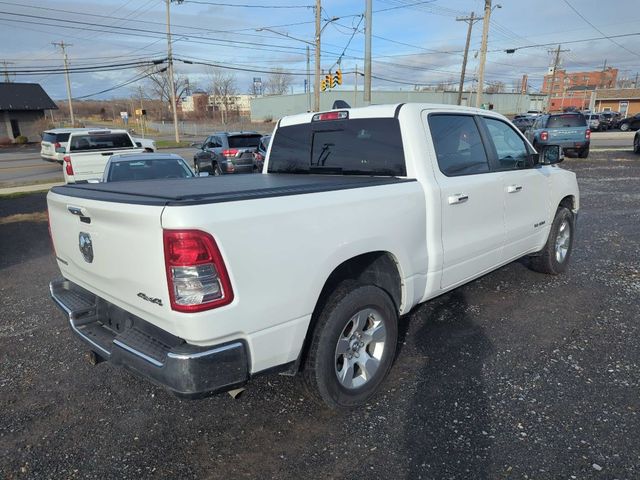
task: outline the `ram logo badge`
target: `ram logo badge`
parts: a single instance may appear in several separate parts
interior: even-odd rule
[[[542,221],[540,222],[539,222],[535,224],[534,223],[534,228],[537,228],[544,225],[546,222],[547,221]]]
[[[163,306],[162,300],[159,298],[150,297],[145,294],[141,292],[140,292],[136,295],[140,298],[147,301],[157,305],[159,306]]]
[[[83,256],[84,260],[88,263],[92,263],[94,256],[91,237],[89,233],[83,232],[79,232],[79,249]]]

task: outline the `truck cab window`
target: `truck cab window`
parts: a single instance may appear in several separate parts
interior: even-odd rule
[[[495,148],[497,155],[498,165],[501,170],[509,170],[525,168],[527,164],[528,151],[524,141],[507,123],[496,119],[484,117],[484,121]]]
[[[445,176],[452,176],[469,175],[489,172],[487,157],[479,132],[473,117],[468,115],[431,114],[428,121],[440,170]]]

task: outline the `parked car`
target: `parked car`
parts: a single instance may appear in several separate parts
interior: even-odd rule
[[[183,158],[174,154],[152,153],[146,153],[142,154],[120,154],[111,156],[106,166],[102,179],[102,183],[111,182],[133,180],[146,180],[168,178],[191,178],[195,176],[191,169]]]
[[[63,171],[65,183],[71,183],[102,178],[107,162],[112,155],[126,153],[141,153],[145,151],[142,147],[137,146],[126,130],[92,129],[74,129],[71,133],[65,148],[55,149],[59,153],[64,153],[63,161],[64,161]]]
[[[600,131],[607,130],[601,114],[595,113],[590,114],[585,116],[588,126],[591,131]]]
[[[200,150],[194,155],[194,168],[196,172],[208,172],[214,175],[237,173],[254,173],[254,156],[262,135],[257,132],[216,132],[205,139],[202,144],[192,144]]]
[[[639,154],[640,154],[640,130],[638,130],[634,136],[633,145],[633,149],[634,153]]]
[[[565,272],[571,256],[580,201],[576,175],[555,165],[562,160],[560,146],[547,145],[538,153],[505,117],[493,111],[458,106],[408,103],[301,114],[280,119],[273,135],[264,174],[193,181],[175,180],[53,187],[47,198],[52,240],[62,279],[50,283],[51,296],[65,313],[72,330],[91,351],[94,364],[103,359],[129,368],[181,395],[194,397],[236,388],[264,372],[301,373],[312,396],[337,409],[361,406],[381,387],[395,356],[400,318],[418,305],[526,255],[533,269],[553,275]]]
[[[155,152],[156,150],[156,146],[155,141],[149,138],[132,137],[132,138],[138,147],[142,147],[147,152]]]
[[[617,122],[619,118],[619,114],[616,112],[606,111],[608,112],[601,112],[601,122],[604,122],[606,126],[606,129],[610,129],[617,128]]]
[[[43,160],[50,161],[54,161],[63,164],[63,160],[65,153],[61,152],[63,148],[66,148],[70,133],[74,129],[65,129],[62,128],[58,129],[53,129],[42,132],[41,150],[40,155]]]
[[[526,116],[515,116],[512,122],[523,134],[526,130],[532,126],[535,120],[535,117],[526,115]]]
[[[263,169],[264,162],[266,157],[271,137],[271,135],[266,135],[261,138],[255,153],[255,167],[256,171],[261,172]]]
[[[581,158],[587,158],[589,153],[591,130],[588,128],[585,116],[580,113],[572,113],[552,114],[547,114],[537,117],[533,125],[525,133],[525,135],[538,151],[542,146],[551,144],[560,145],[564,151],[575,152]]]
[[[618,122],[618,128],[622,131],[627,131],[632,130],[634,131],[640,129],[640,113],[633,116],[629,117],[623,119]]]

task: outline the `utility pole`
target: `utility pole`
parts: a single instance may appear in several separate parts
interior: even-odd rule
[[[171,103],[173,114],[173,119],[175,134],[175,140],[178,144],[180,140],[178,125],[176,96],[173,64],[172,45],[170,23],[170,5],[172,0],[166,0],[166,12],[167,34],[168,56],[168,67],[169,83],[171,98]],[[178,4],[183,0],[177,0]]]
[[[357,101],[358,83],[358,67],[356,63],[355,70],[355,79],[354,98],[354,107],[358,106],[357,105]]]
[[[52,42],[52,45],[60,47],[63,54],[64,67],[65,71],[66,85],[67,89],[68,103],[70,115],[70,119],[72,127],[76,126],[75,125],[75,121],[72,102],[71,86],[70,82],[68,61],[68,57],[66,51],[66,47],[72,46],[72,44],[68,44],[63,41],[58,42]]]
[[[483,22],[482,42],[481,45],[479,65],[478,82],[478,89],[476,99],[476,107],[480,107],[482,103],[482,97],[484,85],[484,74],[486,58],[488,37],[490,18],[492,9],[491,4],[491,0],[485,0],[485,4]]]
[[[371,104],[371,53],[372,45],[371,47],[372,31],[372,0],[366,0],[365,19],[365,54],[364,77],[364,105],[367,106]]]
[[[11,83],[11,79],[9,75],[8,66],[9,65],[15,63],[13,62],[3,61],[1,62],[4,66],[4,78],[6,83]]]
[[[555,55],[552,75],[551,82],[548,86],[549,90],[547,100],[547,107],[546,109],[548,113],[550,111],[552,94],[554,85],[556,80],[556,75],[557,71],[560,61],[560,52],[567,52],[570,50],[562,50],[560,43],[555,51]],[[553,51],[550,51],[551,54]]]
[[[306,47],[306,67],[307,71],[306,86],[307,99],[308,107],[308,111],[311,111],[311,95],[310,72],[310,49],[308,44]]]
[[[315,13],[315,67],[314,90],[314,111],[320,111],[320,60],[321,38],[321,0],[316,0]]]
[[[465,47],[462,66],[459,88],[457,101],[457,105],[461,105],[465,76],[468,54],[468,53],[473,25],[476,22],[483,19],[483,17],[475,17],[474,11],[473,13],[472,11],[469,17],[457,17],[455,21],[463,21],[468,23],[468,28]]]

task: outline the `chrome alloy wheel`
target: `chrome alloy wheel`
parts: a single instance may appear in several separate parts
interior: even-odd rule
[[[384,318],[381,312],[373,308],[367,308],[358,312],[349,319],[341,333],[335,349],[335,372],[340,384],[347,389],[353,389],[363,386],[374,377],[379,367],[385,348],[387,335]]]
[[[555,252],[556,260],[559,264],[563,263],[567,255],[569,249],[571,238],[571,227],[569,221],[565,219],[560,225],[556,239],[555,246]]]

